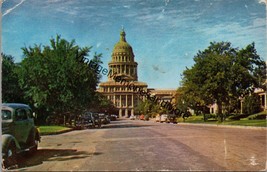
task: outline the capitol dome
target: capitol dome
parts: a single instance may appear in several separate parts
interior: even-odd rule
[[[122,31],[120,33],[120,40],[115,44],[112,55],[112,61],[115,62],[119,60],[118,55],[119,57],[122,56],[127,56],[126,61],[131,62],[135,61],[134,60],[134,55],[131,45],[128,43],[127,42],[125,37],[126,35],[125,31],[122,28]]]

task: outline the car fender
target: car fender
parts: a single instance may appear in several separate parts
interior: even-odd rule
[[[39,130],[35,127],[32,127],[31,131],[30,132],[28,137],[28,141],[31,140],[32,137],[36,140],[40,142],[41,137],[40,136]]]
[[[35,138],[40,142],[41,142],[41,138],[39,130],[37,127],[34,127],[35,133]]]
[[[17,150],[21,150],[21,148],[19,144],[15,138],[15,137],[9,134],[5,134],[3,135],[2,136],[2,153],[6,152],[7,149],[9,145],[13,142],[15,143]]]

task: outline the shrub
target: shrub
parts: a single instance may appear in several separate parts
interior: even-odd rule
[[[204,121],[206,121],[211,118],[216,118],[218,116],[215,114],[203,114]]]
[[[241,118],[245,118],[249,116],[248,114],[238,114],[236,115],[231,116],[227,119],[234,120],[240,120]]]

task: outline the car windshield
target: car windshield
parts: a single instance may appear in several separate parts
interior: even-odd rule
[[[2,120],[10,120],[11,118],[11,111],[7,110],[2,110]]]

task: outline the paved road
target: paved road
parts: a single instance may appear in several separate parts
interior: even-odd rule
[[[80,130],[53,136],[43,136],[40,148],[34,156],[20,158],[18,171],[77,171],[81,170],[85,171],[108,170],[119,171],[117,170],[152,171],[159,170],[163,171],[172,170],[201,170],[210,171],[217,170],[221,171],[230,170],[242,170],[255,171],[266,169],[266,130],[243,129],[200,126],[169,124],[163,124],[147,121],[139,121],[121,120],[105,126],[101,129]]]

